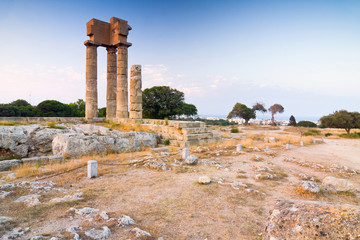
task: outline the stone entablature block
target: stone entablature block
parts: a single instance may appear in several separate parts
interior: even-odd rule
[[[102,46],[115,46],[119,44],[122,44],[127,46],[131,46],[131,43],[127,42],[127,36],[129,32],[132,28],[129,26],[127,21],[125,20],[114,17],[110,18],[110,23],[106,22],[96,19],[91,19],[87,24],[87,36],[89,36],[91,41],[95,42]]]

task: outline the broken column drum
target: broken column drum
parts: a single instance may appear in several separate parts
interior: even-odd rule
[[[142,88],[141,69],[141,65],[134,65],[131,67],[130,78],[130,118],[133,119],[141,119],[142,117]]]
[[[128,47],[132,46],[127,40],[128,33],[131,28],[126,21],[118,18],[112,17],[109,23],[95,19],[90,20],[87,24],[87,34],[90,39],[85,41],[86,49],[86,106],[85,115],[86,119],[92,119],[98,117],[98,105],[97,82],[97,46],[107,47],[107,87],[106,98],[107,118],[128,118],[128,78],[127,74],[128,68]]]

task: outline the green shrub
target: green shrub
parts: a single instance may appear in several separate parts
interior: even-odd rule
[[[328,137],[334,135],[331,133],[325,133],[325,137]]]
[[[360,138],[360,132],[355,132],[357,133],[344,134],[340,134],[339,137],[348,138]]]
[[[314,123],[310,121],[299,121],[296,125],[296,126],[301,127],[316,127],[318,126]]]
[[[165,139],[163,142],[164,145],[170,145],[170,139]]]
[[[48,128],[61,129],[66,129],[66,127],[57,125],[59,123],[53,122],[51,122],[47,124],[48,126]]]
[[[320,130],[310,129],[309,130],[303,133],[302,135],[305,136],[314,136],[321,135],[321,131]]]
[[[239,133],[239,132],[238,128],[232,128],[231,131],[231,133]]]
[[[14,121],[16,122],[0,122],[0,125],[9,126],[21,125],[19,124],[21,123]]]

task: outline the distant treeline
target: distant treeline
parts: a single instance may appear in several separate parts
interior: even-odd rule
[[[190,118],[178,119],[176,120],[187,121],[200,121],[204,122],[208,125],[218,125],[222,126],[237,125],[237,123],[228,121],[226,118],[226,120],[224,119],[213,120],[201,118],[197,117],[198,118]]]
[[[36,106],[32,106],[31,104],[24,100],[19,99],[8,104],[0,104],[0,117],[85,117],[85,104],[84,100],[80,99],[76,103],[65,104],[55,100],[46,100],[40,103]]]

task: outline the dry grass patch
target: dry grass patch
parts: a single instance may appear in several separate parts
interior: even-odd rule
[[[150,130],[143,125],[139,124],[123,124],[115,123],[111,121],[104,121],[106,122],[98,123],[94,123],[97,125],[103,126],[108,128],[111,130],[117,130],[123,132],[128,132],[132,131],[139,132],[147,132],[154,133],[154,132]]]

